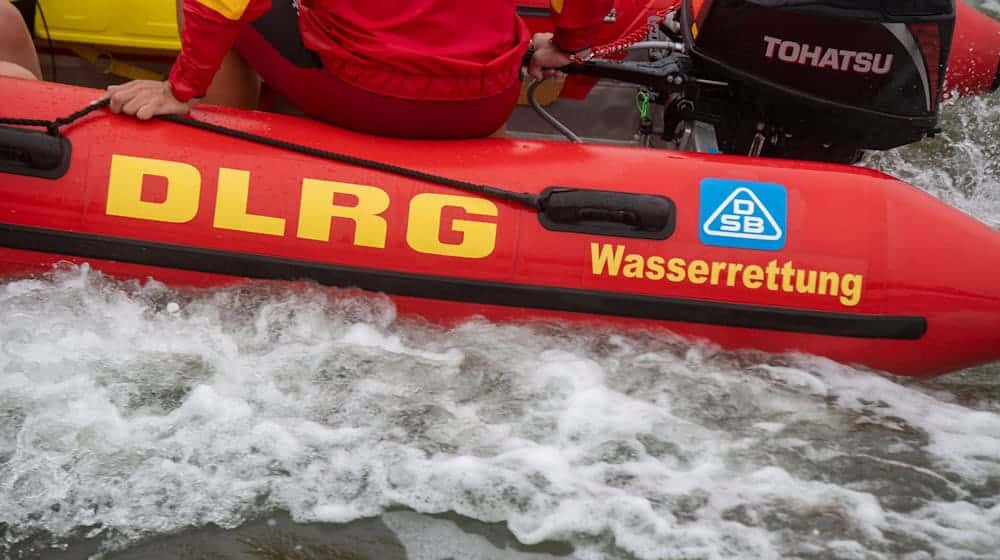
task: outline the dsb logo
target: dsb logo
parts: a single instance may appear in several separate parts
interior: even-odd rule
[[[731,214],[724,213],[720,215],[720,232],[740,233],[754,235],[759,235],[765,233],[765,221],[763,217],[756,215],[757,207],[752,201],[746,200],[734,200]]]
[[[779,184],[721,179],[704,179],[701,184],[700,215],[700,239],[705,245],[764,250],[780,250],[785,246],[787,217],[787,193],[785,187]]]

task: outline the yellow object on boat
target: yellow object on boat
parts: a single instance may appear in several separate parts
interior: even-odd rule
[[[176,8],[174,0],[39,0],[34,23],[35,37],[57,41],[164,51],[177,51],[180,46],[176,22]]]
[[[138,66],[116,58],[112,54],[105,53],[87,45],[71,44],[67,48],[81,58],[100,68],[105,73],[133,80],[162,80],[166,77],[161,73]]]

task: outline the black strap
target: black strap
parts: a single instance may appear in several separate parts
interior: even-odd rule
[[[175,115],[157,117],[162,120],[269,146],[341,163],[402,176],[519,204],[535,210],[541,209],[542,202],[539,196],[531,193],[520,193],[488,185],[473,183],[433,174],[414,169],[349,155],[310,147],[294,143],[229,128],[222,126]],[[111,102],[106,99],[90,105],[67,116],[51,120],[0,118],[0,124],[41,127],[46,128],[51,135],[62,136],[60,129],[99,109],[106,107]]]

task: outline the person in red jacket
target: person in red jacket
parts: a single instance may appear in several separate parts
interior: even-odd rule
[[[514,0],[218,0],[178,0],[182,17],[181,50],[166,82],[136,81],[109,88],[110,110],[148,119],[156,115],[185,113],[196,101],[255,108],[260,88],[258,76],[309,116],[353,130],[380,135],[416,138],[462,138],[486,136],[501,128],[513,110],[520,91],[519,72],[529,41],[527,28],[516,14]],[[539,34],[531,39],[534,52],[528,73],[539,79],[570,62],[569,56],[589,49],[614,0],[552,0],[555,34]]]

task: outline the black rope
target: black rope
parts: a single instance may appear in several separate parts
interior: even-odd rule
[[[174,115],[167,115],[158,117],[163,120],[281,149],[364,168],[389,173],[516,203],[538,210],[541,208],[540,196],[530,193],[519,193],[492,186],[454,179],[409,168],[335,152],[319,149],[225,127]],[[60,128],[70,124],[92,112],[105,107],[109,104],[109,100],[105,99],[66,116],[53,120],[22,119],[0,118],[0,124],[42,127],[47,129],[50,134],[61,135]]]
[[[64,126],[68,125],[93,112],[109,105],[110,101],[108,98],[94,103],[65,117],[61,117],[53,120],[27,119],[7,118],[0,117],[0,125],[30,126],[46,128],[49,133],[56,136],[61,136],[60,128]]]
[[[167,115],[159,118],[172,122],[232,137],[355,166],[391,173],[407,177],[513,202],[528,206],[534,209],[539,209],[539,200],[537,195],[526,193],[519,193],[487,185],[473,183],[424,172],[414,169],[305,146],[277,139],[232,129],[225,127],[174,115]]]

